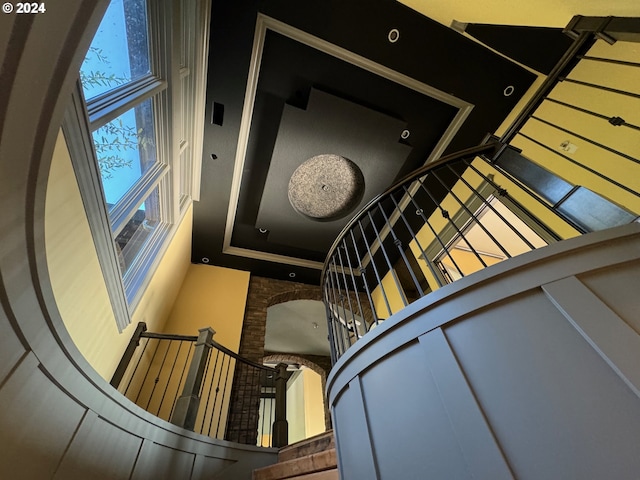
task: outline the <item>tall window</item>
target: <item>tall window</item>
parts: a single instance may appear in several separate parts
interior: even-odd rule
[[[160,24],[149,21],[150,14],[146,0],[112,0],[93,40],[80,70],[80,81],[89,116],[92,141],[118,259],[128,302],[133,304],[142,281],[153,260],[154,244],[160,242],[171,224],[172,211],[161,206],[172,204],[170,184],[172,175],[171,140],[162,112],[169,110],[167,91],[170,71],[165,67],[171,63],[162,59],[171,52],[163,43],[163,32],[159,30]],[[161,2],[153,2],[159,11],[153,13],[160,19],[163,15]]]
[[[210,0],[111,0],[80,69],[78,85],[66,114],[63,127],[96,249],[119,329],[125,328],[130,322],[131,311],[135,308],[181,218],[193,200],[198,198],[204,112]]]

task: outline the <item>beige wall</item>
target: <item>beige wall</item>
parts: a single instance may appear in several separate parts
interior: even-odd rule
[[[640,16],[640,3],[635,0],[594,0],[587,2],[583,0],[495,0],[473,1],[454,1],[440,0],[436,1],[420,0],[399,0],[404,4],[433,19],[449,26],[453,20],[472,23],[507,24],[518,25],[564,27],[574,15],[599,16]]]
[[[308,368],[302,367],[298,375],[292,380],[290,379],[287,385],[287,418],[289,429],[289,435],[288,439],[290,444],[325,432],[325,412],[321,379],[319,374]]]
[[[288,425],[288,440],[290,444],[297,442],[306,438],[305,431],[305,416],[304,393],[304,380],[303,373],[301,370],[296,377],[290,379],[287,383],[286,399],[287,409],[286,413]]]
[[[640,198],[591,173],[580,165],[597,171],[636,192],[640,190],[640,166],[633,161],[586,141],[584,137],[633,157],[638,157],[639,136],[637,131],[627,127],[611,125],[606,119],[596,117],[550,101],[544,101],[534,114],[541,120],[530,119],[522,130],[527,136],[551,148],[552,152],[520,135],[514,137],[513,145],[523,150],[523,155],[575,185],[584,186],[615,203],[635,213],[640,213]],[[568,82],[560,82],[548,97],[609,117],[619,116],[631,124],[639,125],[640,118],[640,69],[629,65],[606,64],[583,60],[568,75],[568,79],[633,93],[636,97],[588,87]],[[589,51],[588,56],[607,58],[637,63],[640,59],[640,45],[636,43],[620,42],[611,45],[599,40]],[[560,145],[567,140],[578,148],[574,153],[561,152]],[[553,152],[563,153],[569,159],[564,159]],[[565,130],[561,130],[544,123],[549,122]]]
[[[308,368],[303,368],[304,384],[305,427],[306,438],[325,432],[325,415],[324,398],[321,378],[319,374]]]
[[[173,304],[190,261],[190,256],[192,213],[190,208],[185,216],[133,315],[132,324],[120,334],[117,328],[81,198],[64,137],[60,132],[51,166],[46,199],[45,222],[46,254],[54,294],[58,308],[69,333],[79,350],[96,371],[106,379],[110,379],[138,321],[146,321],[150,330],[161,330]]]
[[[239,346],[248,289],[250,273],[221,267],[199,264],[190,264],[178,296],[164,328],[165,333],[170,333],[190,335],[197,335],[198,329],[211,326],[216,332],[214,339],[220,344],[236,352]]]

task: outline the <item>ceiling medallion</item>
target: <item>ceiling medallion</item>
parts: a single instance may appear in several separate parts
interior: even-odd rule
[[[354,162],[335,154],[321,154],[308,159],[297,168],[291,177],[288,187],[288,197],[292,206],[296,211],[313,220],[320,221],[328,221],[342,218],[351,212],[360,202],[364,193],[364,177],[360,169]]]

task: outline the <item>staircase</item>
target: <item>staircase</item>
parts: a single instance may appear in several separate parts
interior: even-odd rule
[[[279,480],[283,479],[300,480],[339,480],[337,467],[335,446],[333,430],[318,435],[301,441],[283,448],[278,452],[278,463],[273,465],[255,470],[252,477],[253,480]]]

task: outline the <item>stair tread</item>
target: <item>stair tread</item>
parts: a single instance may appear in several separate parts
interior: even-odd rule
[[[253,472],[253,480],[274,480],[291,479],[328,470],[335,470],[337,466],[335,447],[331,449],[308,455],[303,457],[296,458],[258,469]]]
[[[335,448],[333,430],[328,431],[323,433],[281,448],[278,455],[278,461],[282,462],[316,453]]]
[[[301,476],[291,477],[286,480],[339,480],[339,475],[337,469],[333,469],[329,470],[324,471],[307,474]]]

